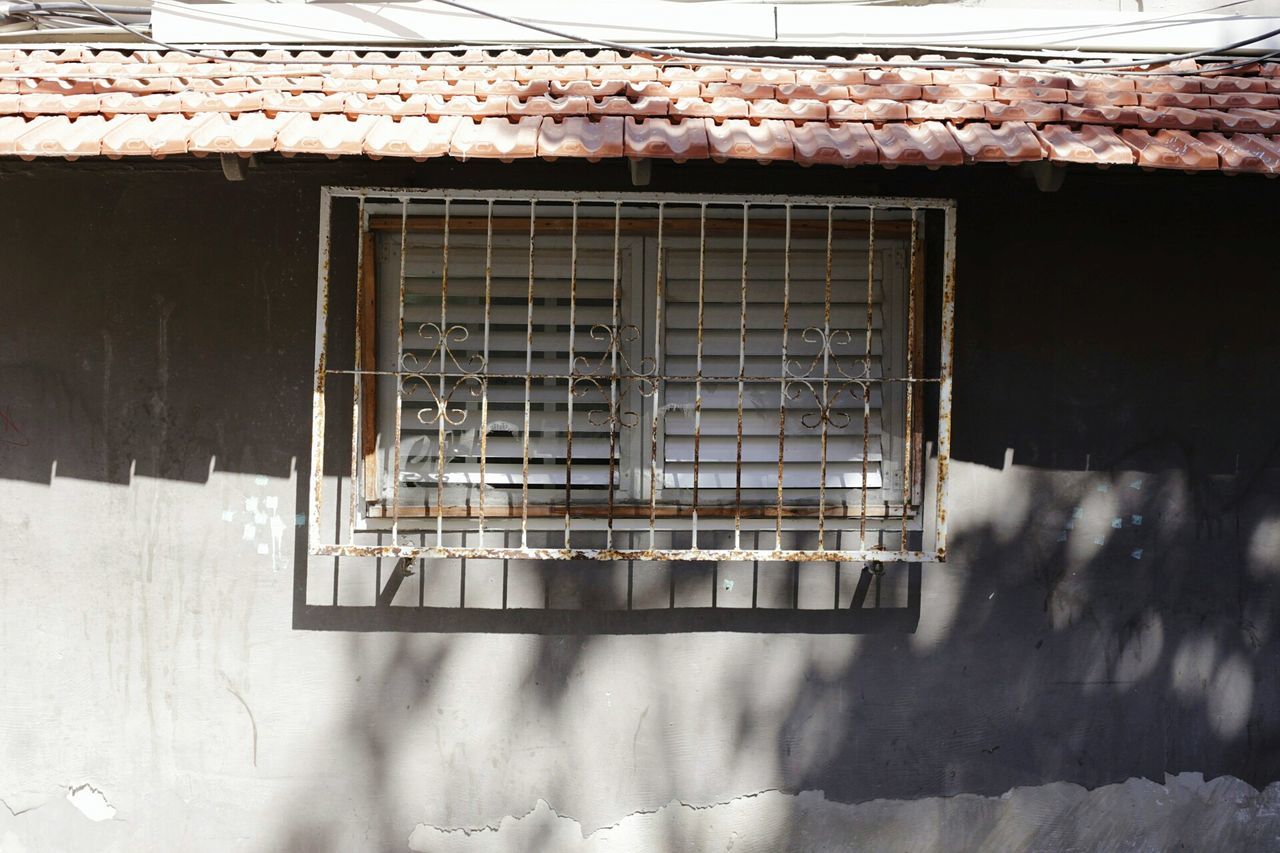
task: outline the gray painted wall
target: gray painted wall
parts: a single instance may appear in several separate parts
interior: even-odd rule
[[[1280,602],[1280,353],[1275,248],[1262,230],[1274,216],[1277,184],[1262,179],[1073,170],[1060,193],[1045,195],[1007,166],[941,172],[659,165],[652,189],[937,194],[960,199],[953,557],[945,566],[891,567],[878,591],[850,568],[840,578],[849,609],[824,612],[835,582],[830,566],[768,568],[761,584],[801,584],[801,610],[721,615],[690,610],[710,597],[711,567],[680,567],[681,608],[608,613],[627,567],[511,565],[507,582],[532,604],[550,600],[557,613],[514,614],[493,608],[501,567],[470,567],[466,608],[457,607],[457,567],[432,569],[391,590],[375,568],[334,573],[332,561],[307,561],[296,520],[306,482],[318,187],[324,183],[627,188],[623,165],[350,164],[266,160],[243,185],[224,182],[214,163],[0,165],[0,685],[0,850],[505,850],[1058,849],[1280,849],[1280,765],[1277,607]],[[633,567],[633,581],[665,588],[669,566]],[[751,567],[724,566],[714,580],[750,576]]]

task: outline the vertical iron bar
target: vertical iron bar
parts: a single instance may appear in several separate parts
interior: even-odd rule
[[[482,368],[487,374],[489,370],[489,357],[491,304],[493,213],[494,202],[491,198],[487,203],[485,257],[484,310]],[[488,412],[488,378],[486,374],[481,383],[481,414],[478,504],[479,508],[478,531],[480,547],[484,547],[485,519]]]
[[[948,485],[951,431],[951,414],[953,374],[954,307],[956,288],[956,241],[955,232],[957,212],[954,204],[944,211],[944,247],[943,268],[944,272],[941,315],[941,338],[937,467],[935,553],[940,561],[946,557]]]
[[[445,392],[449,329],[447,318],[449,248],[450,232],[450,199],[446,197],[444,204],[444,212],[442,242],[442,269],[440,307],[440,347],[438,393],[437,479],[436,498],[436,536],[438,546],[443,547],[443,512],[445,477],[445,449],[448,396]]]
[[[692,508],[691,525],[691,546],[695,551],[698,547],[700,454],[700,444],[702,397],[703,349],[705,298],[706,202],[701,202],[700,207],[698,263],[698,299],[696,341],[694,417]]]
[[[744,203],[741,262],[740,315],[740,337],[737,391],[737,417],[735,485],[734,550],[741,549],[742,476],[743,448],[745,354],[747,339],[747,312],[749,203]]]
[[[365,220],[365,200],[363,196],[358,201],[357,253],[356,264],[354,357],[353,364],[351,460],[348,505],[348,527],[347,538],[348,544],[354,544],[354,535],[357,525],[358,495],[362,490],[358,489],[360,459],[363,370],[363,289],[366,284],[363,273]]]
[[[775,541],[775,550],[782,550],[782,525],[784,489],[783,485],[786,423],[787,376],[788,372],[788,351],[791,269],[791,204],[787,202],[785,209],[783,314],[782,325],[781,366],[780,372],[779,433]]]
[[[916,309],[915,301],[916,263],[916,248],[918,236],[918,209],[913,207],[911,211],[911,227],[909,249],[909,268],[906,292],[908,328],[906,350],[906,390],[902,474],[900,550],[907,550],[907,527],[908,503],[911,497],[913,472],[912,467],[915,437],[914,428],[915,369]]]
[[[828,399],[829,387],[829,361],[831,353],[831,325],[830,321],[833,257],[833,205],[827,204],[827,227],[825,257],[824,298],[824,322],[822,338],[822,371],[820,411],[820,460],[819,483],[818,528],[818,550],[825,550],[826,489],[828,425],[830,419],[832,401]]]
[[[610,448],[609,455],[608,490],[608,513],[606,519],[606,549],[613,550],[615,494],[615,475],[617,471],[617,440],[621,414],[618,396],[618,371],[619,349],[622,345],[622,333],[620,327],[619,302],[620,272],[620,222],[621,202],[615,202],[615,222],[613,246],[613,267],[610,339],[611,343],[610,362],[610,403],[608,419]],[[631,574],[631,566],[628,562],[629,579]],[[630,608],[630,590],[628,599]]]
[[[657,460],[662,391],[664,387],[662,350],[663,340],[664,276],[664,203],[659,200],[657,210],[657,233],[655,295],[654,349],[653,349],[655,388],[653,397],[650,451],[649,514],[648,520],[649,550],[656,548],[656,535],[655,531],[658,466]]]
[[[408,199],[404,198],[402,202],[400,241],[399,293],[398,302],[396,381],[397,396],[394,422],[392,488],[392,545],[399,545],[398,535],[400,510],[398,497],[401,468],[401,428],[403,400],[404,342],[404,310],[406,290],[407,222]]]
[[[868,214],[867,287],[866,292],[866,323],[862,394],[863,398],[863,443],[860,484],[859,545],[860,550],[866,550],[866,535],[868,480],[868,469],[870,414],[872,332],[874,320],[873,308],[874,302],[875,207],[868,207]]]
[[[310,468],[311,472],[311,489],[308,525],[310,546],[314,547],[322,543],[321,516],[323,500],[323,465],[325,445],[325,400],[327,369],[327,325],[331,256],[330,236],[331,228],[331,197],[327,188],[321,191],[319,234],[319,259],[315,323],[316,329],[316,345],[314,359],[312,437]]]
[[[534,301],[534,269],[535,249],[536,199],[530,199],[529,245],[529,261],[527,301],[526,356],[525,369],[523,437],[522,444],[521,535],[521,548],[528,548],[527,530],[528,524],[529,489],[529,461],[530,405],[532,374],[532,352]]]
[[[570,268],[570,301],[568,347],[568,360],[566,450],[565,510],[564,525],[564,549],[571,549],[572,515],[573,428],[576,317],[578,205],[577,199],[572,204]]]

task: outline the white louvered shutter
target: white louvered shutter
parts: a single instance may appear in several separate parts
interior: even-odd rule
[[[569,237],[552,234],[536,237],[533,300],[529,301],[529,237],[499,234],[493,238],[489,290],[488,356],[485,361],[485,234],[455,233],[449,237],[447,295],[442,312],[441,298],[444,260],[440,233],[409,233],[405,270],[404,323],[405,368],[422,374],[440,396],[440,354],[427,363],[438,341],[433,325],[451,329],[445,363],[447,373],[474,371],[487,375],[486,503],[491,506],[519,504],[522,484],[525,424],[525,374],[555,374],[556,378],[533,378],[529,386],[528,478],[530,503],[563,501],[567,474],[571,308],[573,312],[573,357],[588,372],[601,363],[608,372],[608,333],[613,318],[615,262],[613,236],[580,235],[577,240],[576,297],[571,305],[572,247]],[[610,474],[610,436],[606,419],[610,389],[607,379],[597,387],[582,381],[572,404],[572,477],[575,499],[604,501]],[[401,415],[401,502],[434,504],[439,467],[439,425],[431,420],[436,408],[435,398],[414,379],[405,385]],[[446,424],[444,435],[444,477],[447,505],[474,504],[481,477],[481,401],[479,385],[470,380],[459,383],[448,403],[455,424]],[[394,369],[396,347],[394,317],[399,284],[399,234],[383,242],[379,266],[379,293],[383,319],[378,344],[382,369]],[[626,296],[639,256],[633,244],[624,240],[618,251],[619,321],[629,323]],[[394,416],[395,386],[384,380],[379,390],[380,440],[384,448],[394,446],[388,433]],[[620,482],[624,466],[614,465],[615,486]],[[445,396],[458,377],[445,377]],[[391,470],[392,461],[383,453],[383,471]]]
[[[863,377],[867,342],[867,248],[865,240],[844,240],[833,248],[830,305],[831,352],[826,361],[827,395],[834,399],[826,432],[826,501],[858,503],[865,469],[869,502],[889,500],[886,486],[886,431],[894,416],[885,394],[896,400],[901,390],[869,386],[870,415],[864,435],[863,388],[848,377]],[[699,504],[734,502],[737,485],[738,384],[743,256],[740,239],[709,238],[702,261],[703,297],[702,372],[702,381],[698,472]],[[777,499],[784,306],[785,252],[781,238],[751,238],[747,258],[745,375],[770,378],[743,384],[741,489],[743,502],[772,503]],[[787,353],[790,374],[786,404],[783,480],[787,502],[816,502],[823,456],[819,401],[799,380],[803,377],[821,397],[824,363],[819,331],[829,326],[825,320],[826,240],[793,238],[791,245]],[[697,374],[699,274],[699,248],[695,241],[674,241],[665,257],[666,282],[663,312],[664,372],[675,377]],[[664,396],[664,495],[686,499],[694,486],[695,381],[669,381]],[[900,288],[901,249],[877,248],[872,293],[870,379],[885,377],[886,311],[896,311],[893,297]]]

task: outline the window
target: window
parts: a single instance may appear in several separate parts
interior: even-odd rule
[[[930,393],[938,412],[949,369],[928,374],[925,336],[930,317],[924,246],[930,227],[951,227],[951,206],[935,202],[880,203],[827,199],[475,193],[407,194],[392,198],[356,191],[360,227],[352,369],[318,364],[318,398],[328,377],[348,377],[352,421],[348,549],[367,554],[692,559],[926,559],[925,536],[938,540],[936,523],[926,524],[927,469],[945,471],[945,419],[936,434],[939,465],[928,466],[922,421]],[[322,264],[320,363],[325,362],[330,278]],[[937,318],[950,335],[949,297]],[[949,339],[936,353],[949,363]]]

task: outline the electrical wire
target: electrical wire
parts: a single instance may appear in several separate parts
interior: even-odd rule
[[[985,68],[1015,71],[1053,71],[1065,73],[1101,73],[1126,69],[1125,74],[1174,76],[1209,73],[1252,65],[1279,56],[1280,50],[1232,63],[1197,70],[1138,70],[1171,63],[1220,55],[1280,35],[1280,28],[1218,47],[1126,62],[1063,64],[1037,62],[1033,65],[992,59],[947,59],[871,60],[799,57],[791,58],[744,56],[641,46],[587,37],[489,11],[455,0],[430,0],[436,3],[561,39],[645,57],[655,62],[680,64],[695,63],[730,65],[738,67],[823,68],[887,68],[902,67],[948,69]],[[143,41],[174,52],[215,62],[264,64],[261,58],[239,58],[200,51],[164,42],[127,24],[90,0],[73,0],[95,13],[105,21]],[[341,64],[396,66],[456,65],[454,61],[371,59],[354,58]],[[279,59],[268,63],[283,66],[316,65],[313,60]],[[913,45],[910,49],[941,52],[963,52],[961,48]],[[905,44],[893,49],[909,49]]]

